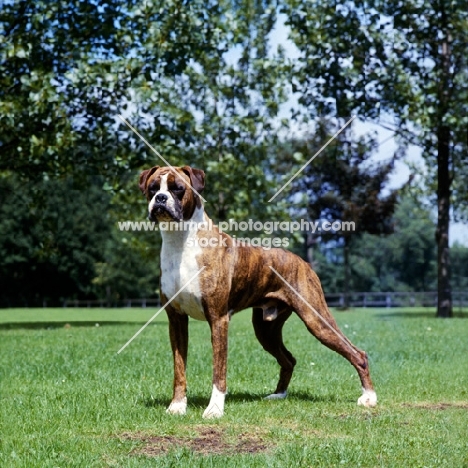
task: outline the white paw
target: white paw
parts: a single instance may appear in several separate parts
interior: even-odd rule
[[[270,400],[283,399],[287,397],[287,392],[283,392],[281,393],[277,393],[271,394],[263,398],[266,400]]]
[[[212,419],[221,417],[224,413],[224,409],[225,393],[219,391],[215,384],[213,386],[212,395],[208,406],[203,414],[203,418]]]
[[[224,413],[224,410],[216,405],[209,405],[206,409],[203,414],[203,418],[208,419],[213,419],[222,417]]]
[[[362,396],[358,399],[357,404],[361,406],[370,407],[375,407],[377,403],[377,396],[374,390],[364,390]]]
[[[186,413],[187,403],[187,399],[185,396],[181,401],[175,402],[173,400],[169,406],[166,411],[166,413],[170,414],[179,415],[185,415]]]

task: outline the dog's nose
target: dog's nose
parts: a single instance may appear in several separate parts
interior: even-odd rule
[[[160,204],[165,204],[168,198],[169,197],[165,194],[157,194],[156,197],[156,202]]]

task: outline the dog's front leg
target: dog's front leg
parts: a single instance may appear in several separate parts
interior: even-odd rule
[[[203,418],[217,418],[223,416],[224,412],[224,404],[227,388],[226,383],[227,365],[228,343],[228,334],[229,318],[228,314],[224,314],[209,321],[211,330],[211,334],[213,353],[213,387],[210,401],[206,409],[203,414]]]
[[[178,414],[182,415],[186,413],[187,404],[186,391],[186,368],[188,344],[188,316],[176,312],[168,307],[167,312],[169,323],[169,331],[174,363],[174,371],[173,398],[169,406],[166,411],[171,414]]]

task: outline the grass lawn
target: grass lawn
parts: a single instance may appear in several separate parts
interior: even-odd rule
[[[278,376],[278,367],[274,359],[263,350],[255,339],[248,311],[235,316],[231,324],[228,375],[229,392],[223,418],[215,421],[201,419],[211,393],[211,349],[208,324],[191,320],[188,371],[189,403],[187,416],[168,416],[165,411],[172,393],[172,361],[165,315],[161,315],[118,356],[118,351],[154,313],[156,309],[8,309],[0,310],[0,467],[8,467],[238,467],[251,466],[266,467],[468,467],[468,314],[449,320],[435,320],[433,310],[415,309],[370,309],[334,313],[339,325],[355,344],[369,353],[371,372],[379,399],[377,408],[370,410],[355,405],[361,392],[357,374],[347,361],[321,345],[294,316],[285,326],[285,343],[298,360],[287,400],[267,402],[261,398],[274,390]]]

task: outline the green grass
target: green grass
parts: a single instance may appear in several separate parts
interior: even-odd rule
[[[435,320],[432,311],[421,309],[360,310],[334,313],[342,329],[355,344],[369,353],[372,375],[379,399],[378,408],[370,410],[355,406],[360,393],[359,380],[353,368],[342,358],[324,347],[309,334],[297,318],[293,317],[285,326],[285,342],[298,361],[287,400],[267,402],[261,398],[275,388],[279,370],[274,359],[263,351],[255,339],[248,311],[235,316],[231,324],[228,375],[229,394],[226,401],[225,416],[219,421],[205,421],[201,416],[211,393],[211,350],[208,325],[200,322],[191,321],[188,371],[189,397],[188,413],[185,417],[169,416],[164,412],[172,393],[172,360],[164,313],[118,356],[117,352],[156,309],[71,309],[0,309],[0,467],[219,467],[267,466],[272,467],[468,467],[468,320],[462,316],[449,320]],[[191,443],[205,444],[204,434],[217,434],[231,451],[207,443],[203,454],[193,451]],[[158,443],[166,451],[155,457],[145,456],[155,438],[162,436]],[[259,443],[261,450],[252,446],[251,453],[233,453],[249,438]]]

